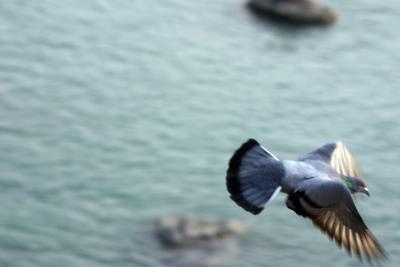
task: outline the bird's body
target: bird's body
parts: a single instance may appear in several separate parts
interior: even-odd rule
[[[385,257],[383,249],[364,223],[353,202],[352,195],[359,192],[369,194],[364,181],[360,178],[361,172],[349,150],[340,142],[327,144],[295,160],[280,160],[260,145],[255,139],[250,139],[235,152],[230,161],[226,179],[227,183],[227,188],[231,195],[231,199],[244,209],[254,214],[260,213],[269,202],[280,192],[287,193],[286,206],[300,215],[311,219],[313,223],[341,246],[345,247],[348,252],[356,254],[360,259],[365,258],[369,261],[380,259]]]
[[[337,179],[339,178],[335,173],[330,170],[326,164],[322,164],[315,166],[309,163],[304,162],[300,161],[287,160],[283,160],[282,163],[286,171],[285,175],[281,181],[282,185],[282,192],[289,194],[299,186],[304,180],[309,179],[313,177],[318,177],[321,179]],[[329,172],[324,172],[325,167]]]

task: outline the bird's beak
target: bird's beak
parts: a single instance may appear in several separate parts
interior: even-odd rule
[[[370,195],[369,191],[367,187],[365,187],[361,189],[361,192],[366,194],[366,195],[370,196]]]

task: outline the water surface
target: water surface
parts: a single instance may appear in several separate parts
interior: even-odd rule
[[[231,265],[248,267],[267,266],[363,266],[341,251],[307,221],[285,208],[282,194],[263,213],[256,217],[243,211],[228,199],[224,179],[227,163],[233,151],[249,137],[255,138],[281,158],[292,159],[326,142],[341,139],[352,149],[367,177],[372,198],[359,197],[357,205],[366,222],[387,250],[391,260],[385,266],[397,266],[400,261],[399,166],[400,150],[399,101],[400,37],[398,33],[400,5],[398,1],[329,1],[339,14],[339,21],[330,28],[295,29],[272,24],[256,18],[246,10],[242,1],[180,1],[176,0],[116,1],[2,1],[0,5],[0,201],[0,265],[12,267],[113,266],[168,266],[163,260],[165,254],[152,236],[152,222],[162,214],[181,212],[195,213],[216,218],[238,218],[250,224],[250,232],[240,240],[240,252]]]

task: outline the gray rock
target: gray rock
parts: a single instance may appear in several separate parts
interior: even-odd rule
[[[162,243],[163,244],[170,247],[190,247],[202,245],[210,241],[223,239],[228,236],[242,234],[247,230],[247,226],[240,222],[233,220],[225,220],[215,221],[188,215],[170,215],[160,218],[156,223],[156,233]]]
[[[248,3],[249,7],[258,14],[267,15],[273,18],[284,20],[295,23],[308,24],[330,24],[335,21],[337,16],[335,12],[331,9],[321,4],[319,4],[310,0],[250,0]]]
[[[155,229],[157,236],[166,249],[162,251],[162,265],[168,267],[217,267],[230,266],[239,252],[237,240],[232,236],[243,234],[247,229],[246,225],[235,220],[211,220],[190,215],[170,215],[161,218],[156,222]]]

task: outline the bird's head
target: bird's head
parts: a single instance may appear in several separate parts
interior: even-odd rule
[[[362,179],[357,177],[347,176],[342,175],[341,177],[346,186],[351,192],[352,193],[364,193],[369,196],[369,191],[366,184]]]

